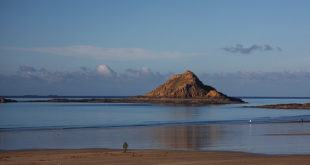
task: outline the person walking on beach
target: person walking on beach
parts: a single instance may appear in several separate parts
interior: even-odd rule
[[[128,146],[127,142],[124,142],[123,145],[123,152],[125,153],[127,150]]]

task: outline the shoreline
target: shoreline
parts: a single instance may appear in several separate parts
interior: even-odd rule
[[[206,106],[230,104],[243,104],[247,103],[243,101],[236,98],[231,97],[227,98],[178,98],[158,97],[153,97],[137,96],[135,97],[125,98],[115,99],[111,99],[107,98],[103,99],[63,99],[62,98],[43,100],[36,100],[20,101],[23,102],[56,102],[67,103],[65,102],[72,103],[131,103],[152,104],[158,105],[177,106]]]
[[[269,155],[248,153],[244,152],[224,151],[188,151],[166,150],[129,150],[124,154],[122,150],[106,149],[46,149],[44,150],[26,150],[4,151],[0,151],[0,163],[5,165],[16,164],[78,164],[132,164],[194,164],[237,164],[290,164],[293,162],[301,165],[310,163],[310,155]]]
[[[66,153],[69,152],[74,153],[95,152],[110,152],[123,153],[125,154],[135,152],[135,153],[144,152],[166,152],[187,153],[220,153],[241,154],[250,155],[265,156],[269,157],[276,156],[309,156],[310,158],[310,153],[300,154],[277,154],[259,153],[242,151],[226,150],[202,150],[180,149],[132,149],[128,148],[126,153],[123,152],[123,149],[121,149],[121,144],[119,148],[63,148],[65,149],[59,148],[41,148],[37,149],[33,148],[26,149],[0,150],[0,163],[2,154],[11,153],[18,153],[23,152],[27,153],[36,152],[58,152],[58,153],[62,152]],[[304,133],[281,134],[265,134],[261,136],[306,136],[310,135],[310,131],[309,133],[302,134]]]

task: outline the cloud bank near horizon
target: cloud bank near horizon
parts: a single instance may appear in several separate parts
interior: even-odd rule
[[[29,66],[20,66],[17,72],[12,75],[0,75],[0,95],[22,95],[29,94],[48,95],[50,94],[63,95],[141,95],[145,94],[164,82],[173,74],[171,73],[165,74],[154,72],[149,68],[145,66],[137,69],[127,69],[122,72],[117,72],[105,64],[101,64],[93,68],[88,68],[82,67],[78,70],[69,72],[51,71],[44,68],[36,68]],[[212,86],[224,93],[233,96],[309,96],[310,90],[307,85],[310,84],[310,72],[296,71],[292,72],[284,71],[282,72],[243,72],[203,73],[197,74],[204,83]]]
[[[20,66],[14,75],[0,75],[0,95],[21,95],[30,94],[47,95],[51,94],[64,95],[126,95],[145,94],[149,90],[155,87],[167,78],[167,76],[159,73],[155,73],[147,67],[142,67],[138,69],[128,69],[121,73],[116,72],[108,66],[103,64],[93,68],[82,67],[78,70],[74,71],[50,71],[44,68],[36,68],[29,66]]]
[[[274,47],[269,45],[270,44],[260,45],[254,44],[248,47],[243,46],[245,45],[239,44],[234,45],[236,46],[227,46],[223,48],[222,49],[227,52],[232,53],[247,54],[251,54],[258,51],[264,52],[271,51],[282,51],[282,48],[278,47]]]

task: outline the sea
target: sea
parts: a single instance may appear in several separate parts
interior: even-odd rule
[[[279,109],[244,108],[244,106],[293,103],[305,103],[310,102],[310,98],[306,97],[241,97],[248,104],[232,104],[213,106],[170,106],[147,104],[123,103],[63,103],[41,102],[21,102],[31,100],[44,100],[54,98],[83,99],[88,98],[126,98],[126,96],[28,96],[6,96],[6,98],[18,100],[20,102],[0,104],[0,151],[15,150],[40,149],[73,149],[96,148],[121,149],[124,142],[128,142],[128,149],[180,150],[189,151],[235,151],[264,154],[286,155],[295,154],[310,154],[310,110],[293,109],[289,110]]]

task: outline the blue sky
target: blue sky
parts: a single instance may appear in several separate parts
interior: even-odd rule
[[[119,1],[115,0],[105,1],[54,0],[36,1],[31,0],[25,1],[0,0],[0,84],[7,87],[0,88],[0,95],[21,94],[57,94],[68,95],[72,94],[81,95],[130,95],[143,94],[168,78],[171,74],[182,73],[188,68],[201,77],[205,83],[213,85],[220,90],[231,95],[302,96],[309,96],[310,68],[309,44],[310,40],[310,2],[305,0],[288,1],[282,0],[257,1],[239,0],[223,0],[183,1],[179,0],[147,1]],[[102,90],[97,92],[81,82],[85,81],[85,77],[90,76],[92,81],[98,80],[97,85],[102,85]],[[75,81],[66,82],[71,75]],[[135,77],[126,85],[133,73]],[[134,85],[143,83],[153,85]],[[235,82],[234,87],[228,82]],[[127,90],[130,83],[132,90]],[[70,86],[77,86],[73,89],[69,89]]]

